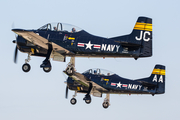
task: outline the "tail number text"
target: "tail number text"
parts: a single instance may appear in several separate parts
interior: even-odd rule
[[[144,34],[142,30],[140,33],[140,36],[138,38],[136,35],[135,39],[139,41],[143,39],[145,41],[149,41],[150,40],[149,36],[147,39],[147,35],[150,36],[152,34],[148,31],[145,31]]]

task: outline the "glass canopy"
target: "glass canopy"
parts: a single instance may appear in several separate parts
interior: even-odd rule
[[[92,68],[94,69],[90,69],[84,72],[84,74],[90,74],[99,75],[110,76],[116,74],[112,72],[107,70],[96,68]]]
[[[38,30],[46,30],[55,31],[59,31],[72,32],[73,33],[81,31],[82,29],[73,25],[68,24],[64,23],[49,23],[39,28]]]

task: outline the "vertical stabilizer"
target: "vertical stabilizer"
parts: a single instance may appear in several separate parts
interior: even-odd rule
[[[165,93],[165,66],[161,65],[156,65],[150,77],[149,76],[149,80],[153,82],[153,83],[157,83],[156,95],[157,94],[161,94]]]
[[[132,32],[128,35],[121,36],[110,38],[112,39],[120,42],[121,43],[125,43],[134,45],[139,46],[140,52],[139,51],[139,56],[137,57],[148,57],[152,56],[152,30],[153,32],[152,27],[152,19],[147,17],[139,17],[135,24],[135,25]]]

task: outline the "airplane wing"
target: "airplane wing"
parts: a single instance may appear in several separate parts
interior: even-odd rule
[[[37,34],[31,31],[29,31],[21,29],[13,29],[11,30],[17,34],[30,42],[43,48],[48,49],[48,43],[49,43],[48,39],[45,38],[40,36],[40,35]],[[61,54],[65,54],[63,53],[68,54],[74,54],[74,53],[54,43],[52,43],[53,49],[54,51],[59,53]]]
[[[80,73],[76,72],[71,76],[68,77],[71,77],[80,84],[85,86],[88,87],[89,87],[89,83],[92,83],[93,88],[94,88],[96,89],[91,89],[93,90],[91,91],[95,93],[103,91],[108,91],[108,90],[102,87],[89,79],[85,76]],[[64,70],[63,72],[66,74],[66,73]]]

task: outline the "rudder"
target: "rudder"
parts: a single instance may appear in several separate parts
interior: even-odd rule
[[[139,17],[130,36],[132,36],[132,40],[134,37],[136,41],[140,41],[141,43],[140,57],[148,57],[152,56],[152,20],[151,18],[143,17]]]
[[[147,17],[139,17],[134,27],[132,32],[128,35],[127,35],[116,37],[110,38],[117,41],[118,41],[123,45],[127,46],[130,45],[138,47],[140,49],[139,52],[139,56],[138,54],[137,58],[140,57],[148,57],[152,56],[152,19]]]
[[[157,84],[156,93],[154,94],[161,94],[165,93],[165,66],[161,65],[156,65],[150,77],[149,78],[150,81],[152,81],[152,83],[156,83]]]

